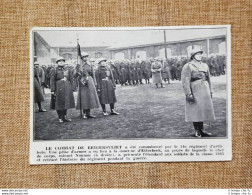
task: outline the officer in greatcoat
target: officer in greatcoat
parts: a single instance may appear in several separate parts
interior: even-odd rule
[[[73,71],[70,69],[66,69],[65,66],[65,59],[61,57],[60,57],[56,60],[57,66],[57,67],[51,69],[51,73],[50,84],[52,96],[51,109],[55,109],[57,112],[59,118],[59,122],[61,123],[66,122],[71,122],[72,120],[68,118],[67,117],[67,110],[75,107],[75,104],[72,84],[73,86]],[[54,102],[53,96],[55,96],[55,101],[53,104],[53,100]]]
[[[119,113],[114,110],[114,106],[116,101],[117,101],[115,93],[116,85],[113,76],[112,72],[109,66],[106,65],[106,59],[102,58],[101,57],[98,61],[99,66],[95,73],[97,82],[97,89],[99,96],[100,103],[103,111],[103,115],[105,116],[109,115],[108,114],[106,110],[106,104],[109,104],[110,106],[111,111],[110,114],[113,115],[118,115]]]
[[[159,62],[159,58],[155,58],[154,61],[153,63],[152,61],[151,67],[152,75],[153,83],[157,85],[156,86],[158,89],[158,84],[162,85],[161,86],[161,88],[165,88],[165,86],[163,86],[162,79],[161,70],[162,72],[162,65],[160,61]]]
[[[46,110],[44,109],[42,109],[41,102],[45,101],[44,100],[44,98],[41,86],[41,81],[39,75],[39,64],[38,62],[34,62],[34,102],[38,104],[39,110],[39,112],[46,112]]]
[[[191,61],[186,64],[185,65],[182,70],[182,83],[184,91],[186,97],[185,114],[185,121],[189,122],[193,122],[196,137],[200,137],[206,135],[210,135],[212,134],[204,130],[203,126],[203,122],[207,121],[211,121],[215,119],[215,117],[212,99],[212,91],[210,77],[210,73],[208,65],[201,62],[203,50],[194,48],[190,53]]]
[[[84,51],[81,57],[81,64],[76,67],[76,74],[75,74],[78,79],[79,83],[79,88],[77,102],[77,106],[76,108],[83,111],[83,119],[94,118],[95,118],[95,116],[91,114],[91,109],[98,108],[99,108],[99,100],[98,95],[96,89],[96,84],[97,86],[94,70],[92,64],[88,63],[88,58],[89,54],[85,52]]]

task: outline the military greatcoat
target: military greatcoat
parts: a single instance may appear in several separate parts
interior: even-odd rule
[[[151,66],[152,76],[153,82],[154,84],[161,83],[162,83],[162,79],[161,74],[162,66],[161,62],[157,61],[155,62],[153,62]]]
[[[115,88],[116,86],[111,69],[107,66],[106,65],[104,66],[99,66],[95,73],[96,77],[97,85],[97,87],[100,91],[99,95],[99,99],[101,104],[109,104],[114,103],[117,101],[115,93]]]
[[[72,85],[73,81],[73,72],[70,70],[63,67],[56,67],[51,70],[50,86],[52,92],[55,92],[56,97],[55,106],[55,110],[62,110],[66,109],[73,108],[75,107],[75,103],[74,98]]]
[[[188,121],[197,122],[210,121],[215,119],[213,104],[211,96],[211,89],[210,72],[207,64],[200,62],[191,61],[184,66],[182,70],[182,76],[181,74],[182,83],[185,95],[188,95],[192,94],[195,100],[195,102],[191,104],[189,104],[186,100],[185,111],[185,120]]]
[[[96,91],[96,79],[94,73],[93,66],[90,64],[86,62],[82,62],[82,64],[80,68],[77,68],[77,73],[79,84],[79,88],[77,102],[77,109],[90,109],[99,108],[99,100],[98,95]]]
[[[34,68],[34,100],[36,103],[44,101],[44,99],[41,87],[41,83],[39,75],[39,70],[38,68]]]

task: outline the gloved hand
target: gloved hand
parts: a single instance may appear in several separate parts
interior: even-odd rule
[[[195,102],[195,100],[192,94],[188,95],[186,95],[186,101],[190,104],[196,103]]]

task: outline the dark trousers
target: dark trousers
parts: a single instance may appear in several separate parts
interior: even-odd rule
[[[63,109],[65,110],[56,110],[58,115],[59,119],[64,119],[64,118],[67,114],[67,109]]]
[[[106,112],[106,105],[105,104],[101,104],[101,105],[103,112]],[[111,111],[114,110],[114,103],[111,103],[110,106]]]
[[[87,115],[90,115],[90,109],[83,109],[83,113]]]
[[[203,129],[203,122],[193,122],[194,128],[196,130],[202,131]]]

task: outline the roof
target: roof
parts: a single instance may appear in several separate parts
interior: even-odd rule
[[[164,30],[156,29],[140,29],[136,30],[82,30],[78,31],[74,30],[38,30],[39,35],[52,47],[76,47],[77,43],[77,38],[79,39],[79,43],[81,47],[110,47],[107,49],[113,50],[121,48],[125,48],[134,47],[142,45],[150,45],[164,43]],[[165,30],[167,43],[173,42],[177,42],[189,40],[200,39],[211,37],[222,36],[226,36],[226,28],[204,28],[199,29],[169,29]]]

